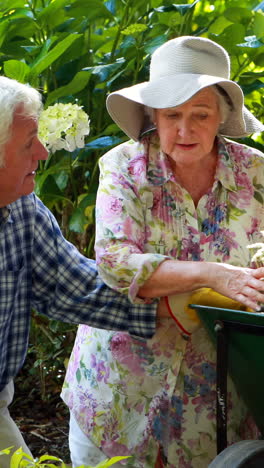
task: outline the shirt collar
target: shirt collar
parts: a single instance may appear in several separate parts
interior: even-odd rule
[[[215,182],[220,182],[227,190],[235,192],[237,189],[237,185],[235,179],[234,163],[232,157],[231,159],[230,153],[228,147],[228,141],[219,135],[218,140],[218,160],[215,177]]]
[[[164,152],[160,148],[157,132],[154,132],[146,137],[146,141],[148,148],[148,162],[147,177],[150,183],[156,186],[164,185],[167,181],[171,179],[175,180],[168,158]],[[218,136],[217,138],[218,142],[218,161],[216,169],[215,180],[214,186],[219,182],[228,190],[233,191],[237,190],[234,174],[233,162],[230,156],[227,145],[228,142],[222,137]]]

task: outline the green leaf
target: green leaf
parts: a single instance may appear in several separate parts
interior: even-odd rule
[[[58,37],[56,36],[52,36],[47,39],[46,39],[41,48],[35,49],[35,51],[36,53],[39,49],[40,50],[38,55],[31,64],[31,69],[39,63],[45,57],[52,46],[52,44],[56,42],[58,39]]]
[[[73,95],[79,92],[84,89],[88,82],[90,78],[90,73],[86,71],[79,71],[74,77],[67,85],[60,87],[49,93],[45,105],[45,107],[47,107],[62,97],[67,96]]]
[[[42,463],[44,461],[53,460],[61,462],[63,461],[59,458],[54,456],[48,455],[43,455],[39,457],[38,462]]]
[[[22,61],[14,60],[9,60],[4,62],[4,72],[6,76],[12,79],[15,79],[20,82],[25,83],[27,82],[27,77],[30,71],[30,67],[23,62]]]
[[[254,147],[258,149],[264,153],[264,145],[256,141],[249,137],[244,137],[246,138],[241,139],[241,142],[249,146]]]
[[[255,14],[255,18],[253,28],[253,32],[255,33],[256,37],[261,39],[262,38],[264,37],[264,14],[261,10],[261,12],[256,12]]]
[[[3,43],[6,39],[6,35],[8,32],[8,22],[6,21],[1,24],[0,25],[0,47],[1,47]]]
[[[38,13],[37,20],[39,24],[46,25],[51,29],[54,29],[56,25],[63,23],[67,17],[65,7],[72,1],[70,0],[53,0],[44,8]]]
[[[113,19],[113,16],[109,9],[108,10],[102,1],[96,0],[76,0],[73,6],[69,8],[69,13],[75,17],[85,16],[87,20],[91,23],[91,22],[100,20],[101,24],[103,19]]]
[[[17,47],[21,47],[19,46],[22,45],[23,38],[25,40],[31,40],[29,39],[37,33],[38,33],[38,29],[36,24],[33,20],[23,19],[17,19],[12,22],[9,26],[8,33],[6,38],[11,46],[12,48],[13,44],[13,40],[17,42]],[[20,56],[21,59],[25,59],[24,54],[22,57]],[[7,43],[5,43],[5,46],[7,46]]]
[[[180,25],[182,22],[182,16],[180,12],[178,11],[174,12],[164,12],[159,14],[159,23],[162,24],[163,24],[172,28],[176,26],[176,25]]]
[[[34,16],[32,12],[29,8],[15,8],[13,7],[10,11],[6,17],[9,21],[13,21],[14,19],[21,18],[27,18],[34,19]]]
[[[14,452],[11,457],[10,464],[10,468],[16,468],[22,465],[20,465],[20,464],[25,455],[23,452],[21,448],[20,448]],[[33,462],[33,458],[27,455],[27,458],[32,460]]]
[[[6,13],[11,10],[22,7],[25,5],[25,1],[23,0],[12,0],[12,2],[9,0],[1,0],[0,5],[0,11]]]
[[[109,64],[105,65],[100,65],[93,67],[89,67],[83,68],[83,71],[88,71],[92,73],[93,74],[98,76],[101,82],[105,81],[109,78],[110,74],[114,73],[117,70],[124,64],[126,59],[122,58],[120,59],[114,63]]]
[[[154,38],[153,38],[147,42],[146,43],[144,46],[144,49],[148,54],[152,54],[155,50],[156,48],[160,46],[165,42],[164,35],[161,35]]]
[[[136,36],[139,34],[141,34],[146,31],[147,27],[147,25],[145,24],[137,23],[135,24],[131,24],[126,28],[123,31],[122,29],[122,34],[125,35],[131,35]]]
[[[243,85],[242,83],[241,86],[245,95],[249,94],[256,90],[258,90],[264,88],[264,82],[262,82],[258,80],[257,80],[252,83],[248,85]]]
[[[87,218],[85,215],[84,211],[79,207],[75,209],[70,217],[69,222],[69,226],[70,230],[74,232],[81,233],[84,231],[84,227],[87,222]]]
[[[57,177],[57,175],[64,172],[68,173],[69,171],[69,165],[68,160],[64,157],[63,157],[56,163],[52,163],[52,156],[50,153],[48,160],[47,159],[46,164],[50,164],[50,166],[45,168],[43,172],[38,171],[35,179],[36,181],[36,185],[35,190],[38,196],[40,196],[43,191],[43,185],[48,176],[53,176]]]
[[[96,199],[96,193],[89,193],[88,195],[84,196],[79,204],[79,207],[83,210],[88,206],[90,206],[95,205]]]
[[[242,81],[245,77],[246,81],[248,78],[253,81],[254,81],[258,78],[263,78],[264,76],[264,70],[260,72],[255,71],[251,72],[252,71],[246,71],[245,73],[241,74],[240,79],[242,79]]]
[[[96,466],[95,468],[107,468],[120,461],[128,458],[132,458],[129,456],[116,456],[118,457],[114,457],[108,460],[103,461],[97,465]]]
[[[264,67],[264,52],[259,54],[254,58],[254,60],[255,64],[260,67]]]
[[[237,8],[227,8],[224,13],[224,16],[230,21],[234,23],[242,23],[246,21],[247,22],[251,19],[252,15],[252,14],[250,10],[245,8],[235,7]]]
[[[252,10],[255,11],[261,10],[264,11],[264,1],[262,1]]]
[[[85,211],[88,206],[94,206],[96,201],[96,193],[89,193],[89,194],[83,197],[80,202],[77,208],[75,208],[70,218],[69,223],[70,230],[76,232],[81,233],[84,231],[85,225],[86,223],[87,225],[88,219],[86,215],[85,216]]]
[[[218,38],[217,42],[219,42],[230,54],[234,53],[235,55],[237,52],[237,44],[241,43],[244,39],[245,35],[245,27],[241,24],[233,24],[229,26],[228,26]]]
[[[69,175],[66,171],[61,169],[58,173],[55,172],[53,176],[56,182],[56,183],[61,191],[63,191],[66,189],[69,179]]]
[[[111,15],[115,15],[116,11],[116,0],[107,0],[105,3],[106,8],[113,14]]]
[[[68,49],[79,36],[79,34],[71,34],[63,40],[57,43],[57,45],[55,46],[44,56],[31,68],[30,77],[38,75],[44,71],[46,69],[59,57]]]
[[[220,17],[216,18],[217,19],[213,22],[209,28],[209,33],[215,34],[218,35],[222,33],[226,27],[228,27],[231,23],[225,16],[221,15]]]
[[[264,45],[255,37],[257,36],[247,36],[249,37],[245,37],[245,42],[238,44],[236,44],[240,47],[244,47],[255,48],[261,47]]]
[[[3,455],[10,454],[11,449],[15,447],[13,446],[11,446],[5,449],[0,450],[0,455]]]
[[[66,200],[66,198],[63,193],[59,188],[55,180],[52,175],[48,175],[44,181],[43,186],[42,184],[41,190],[39,194],[40,195],[43,201],[44,199],[47,204],[50,201],[54,202],[56,200]]]
[[[32,56],[37,54],[35,53],[41,52],[42,49],[40,45],[21,45],[21,48],[25,51],[32,55]]]
[[[116,136],[104,136],[91,141],[85,145],[86,148],[93,149],[105,149],[118,144],[121,143],[122,139]]]
[[[156,8],[154,8],[155,11],[160,12],[164,12],[179,11],[182,16],[183,16],[192,9],[196,7],[194,6],[201,0],[197,0],[189,4],[183,4],[179,5],[173,4],[169,6],[163,6]]]

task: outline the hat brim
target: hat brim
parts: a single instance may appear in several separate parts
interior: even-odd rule
[[[264,130],[264,126],[244,107],[244,100],[243,93],[239,85],[233,81],[210,75],[188,74],[182,74],[173,76],[161,78],[155,81],[145,82],[126,88],[114,92],[109,95],[106,102],[107,109],[111,117],[126,134],[131,138],[135,140],[139,140],[144,124],[145,115],[143,106],[146,106],[157,109],[179,106],[187,101],[198,92],[207,87],[218,84],[226,91],[232,101],[233,107],[226,121],[221,127],[219,133],[226,136],[236,138],[243,137],[255,132],[259,132]]]

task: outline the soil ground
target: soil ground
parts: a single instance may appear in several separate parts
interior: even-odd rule
[[[16,385],[15,398],[10,408],[10,413],[22,432],[23,436],[35,459],[43,454],[47,454],[61,458],[66,464],[70,464],[70,458],[68,444],[68,422],[69,418],[68,409],[60,398],[59,393],[57,393],[48,401],[42,401],[40,395],[36,389],[30,392],[19,391],[19,385]]]

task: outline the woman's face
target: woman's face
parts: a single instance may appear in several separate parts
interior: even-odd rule
[[[213,153],[215,139],[220,123],[220,113],[219,109],[218,98],[212,89],[209,87],[200,91],[188,101],[179,106],[171,108],[155,109],[154,118],[159,136],[161,145],[161,149],[177,163],[191,163],[200,160]]]

